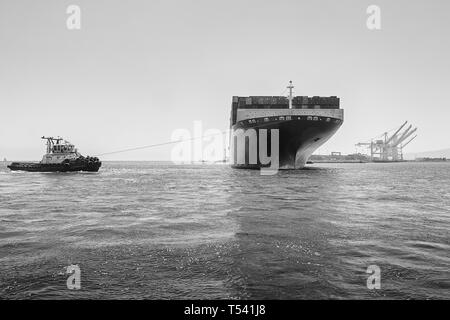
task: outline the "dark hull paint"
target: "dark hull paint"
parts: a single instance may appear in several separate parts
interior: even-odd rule
[[[238,129],[255,129],[257,133],[257,138],[259,139],[259,129],[279,129],[279,169],[298,169],[304,167],[311,154],[331,137],[339,128],[342,124],[341,119],[325,118],[319,117],[317,120],[295,119],[294,120],[272,121],[266,124],[262,123],[251,124],[239,122],[232,127],[233,132]],[[259,158],[256,164],[249,163],[249,149],[248,141],[245,145],[245,150],[237,150],[237,143],[232,143],[234,150],[234,156],[232,160],[232,168],[258,169],[265,166],[261,165]],[[237,152],[245,152],[245,163],[241,164],[237,164]],[[270,155],[270,137],[269,134],[267,143]],[[259,153],[259,141],[258,142],[258,155]]]
[[[11,170],[16,171],[41,172],[73,172],[80,171],[93,172],[97,172],[101,166],[102,162],[84,163],[79,163],[74,162],[67,164],[52,164],[30,163],[13,163],[7,167]]]

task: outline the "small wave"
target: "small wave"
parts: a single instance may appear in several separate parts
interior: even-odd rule
[[[410,243],[412,247],[414,247],[422,249],[441,250],[450,250],[450,246],[446,244],[442,243],[429,242],[421,241],[415,241],[413,242],[408,242]]]

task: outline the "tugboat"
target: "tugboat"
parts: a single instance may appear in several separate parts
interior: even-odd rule
[[[102,164],[97,157],[82,156],[77,150],[74,145],[60,137],[56,138],[43,136],[42,139],[47,140],[47,151],[40,162],[13,162],[7,166],[10,170],[17,171],[44,172],[70,172],[79,171],[98,172],[98,171]]]

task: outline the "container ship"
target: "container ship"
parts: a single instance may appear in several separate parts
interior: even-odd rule
[[[41,138],[47,140],[47,144],[46,153],[40,162],[13,162],[7,166],[10,170],[15,171],[44,172],[69,172],[80,171],[97,172],[102,164],[97,157],[85,157],[80,154],[73,144],[59,137],[58,138],[48,137],[43,137]]]
[[[291,80],[288,85],[289,93],[288,97],[282,96],[253,96],[243,97],[233,96],[230,121],[231,136],[230,147],[231,154],[230,158],[231,166],[235,168],[241,168],[256,169],[270,166],[260,158],[261,139],[266,139],[267,155],[271,153],[271,133],[274,129],[278,129],[278,169],[299,169],[304,167],[312,153],[334,135],[343,123],[343,111],[340,107],[340,100],[337,96],[323,97],[293,96],[292,91],[294,87]],[[266,129],[264,135],[259,134],[262,129]],[[252,153],[256,153],[257,157],[252,156]],[[243,134],[244,140],[239,139]],[[257,140],[251,143],[251,139]]]

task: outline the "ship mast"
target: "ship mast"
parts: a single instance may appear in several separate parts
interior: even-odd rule
[[[289,109],[292,109],[292,101],[293,97],[292,94],[292,90],[294,87],[291,80],[290,82],[289,80],[289,85],[287,87],[289,90],[289,97],[288,95],[289,103]]]
[[[48,137],[42,136],[41,139],[47,140],[47,154],[50,154],[52,150],[53,144],[54,146],[54,141],[56,141],[56,144],[59,144],[59,141],[63,140],[62,138],[58,137],[59,138]]]

